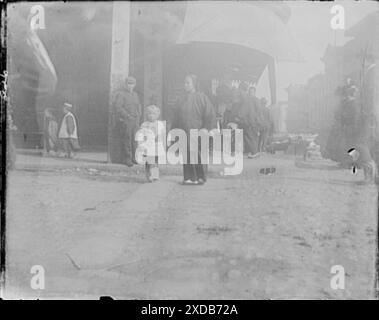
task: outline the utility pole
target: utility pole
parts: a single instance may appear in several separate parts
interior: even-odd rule
[[[114,123],[113,119],[114,115],[112,108],[113,97],[115,92],[129,74],[131,27],[131,1],[113,1],[112,28],[111,62],[110,83],[110,89],[108,119],[108,142],[107,163],[117,160],[117,146],[115,142],[117,142],[117,137],[114,137],[113,132]]]

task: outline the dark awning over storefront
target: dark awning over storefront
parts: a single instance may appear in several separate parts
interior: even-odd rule
[[[257,80],[264,70],[270,58],[269,56],[261,52],[238,45],[232,45],[224,43],[212,42],[193,42],[188,44],[183,44],[177,45],[170,55],[174,61],[181,60],[181,65],[174,68],[182,69],[183,74],[192,73],[201,74],[205,72],[211,77],[219,78],[227,73],[232,75],[235,79],[242,79],[248,81],[253,81]]]
[[[238,1],[240,2],[188,2],[183,28],[177,43],[180,44],[194,42],[214,42],[232,44],[244,46],[259,51],[268,55],[279,61],[283,61],[300,62],[302,59],[296,43],[286,23],[289,9],[284,2],[278,2],[274,5],[269,2],[259,2],[259,5],[252,2]]]

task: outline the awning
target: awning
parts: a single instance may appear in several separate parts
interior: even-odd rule
[[[10,77],[19,77],[22,81],[22,88],[19,88],[15,91],[20,91],[24,89],[29,90],[40,96],[51,96],[54,92],[58,81],[56,71],[47,51],[36,31],[31,29],[30,22],[32,15],[26,21],[15,9],[10,13],[9,20],[9,30],[13,30],[8,35],[8,49],[11,56],[12,63]]]
[[[28,38],[27,37],[26,41],[34,58],[36,66],[39,72],[39,84],[37,88],[34,88],[41,94],[54,94],[56,86],[58,81],[56,72],[53,64],[42,42],[34,30],[29,32]]]
[[[211,42],[226,43],[240,45],[256,50],[269,55],[278,61],[282,61],[299,62],[303,61],[296,42],[292,36],[288,27],[284,21],[288,20],[288,16],[284,17],[277,14],[288,11],[278,10],[285,5],[282,1],[275,6],[270,2],[259,1],[259,5],[253,2],[241,1],[236,2],[212,1],[190,1],[188,3],[182,32],[176,43],[180,44],[194,42]]]

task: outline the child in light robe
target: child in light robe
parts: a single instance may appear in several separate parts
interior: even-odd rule
[[[144,141],[140,142],[139,147],[143,147],[145,150],[144,154],[145,166],[145,172],[147,180],[151,182],[159,180],[159,169],[158,160],[160,155],[166,151],[164,147],[164,142],[166,138],[165,133],[165,124],[161,121],[158,120],[160,116],[160,109],[154,105],[151,105],[146,108],[146,121],[141,124],[141,131],[146,138]]]

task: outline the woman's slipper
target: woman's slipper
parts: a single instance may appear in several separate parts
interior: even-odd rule
[[[183,183],[183,185],[195,185],[199,183],[196,181],[188,180],[184,180]]]
[[[200,178],[199,180],[198,178],[198,185],[204,185],[205,184],[205,180]]]

